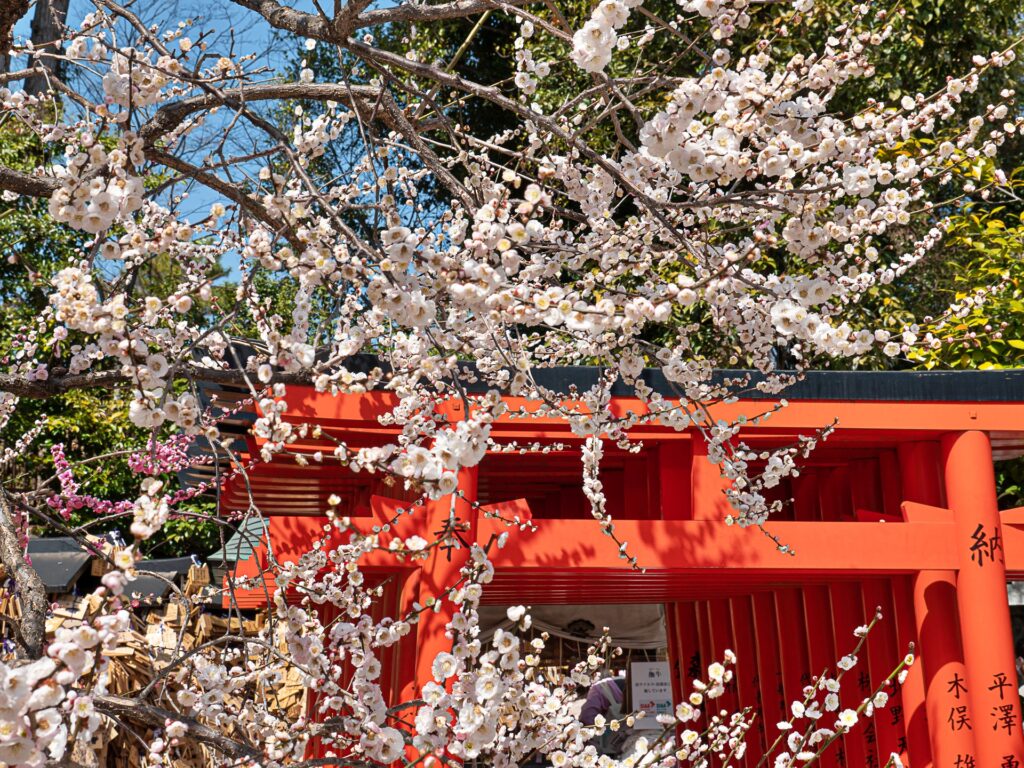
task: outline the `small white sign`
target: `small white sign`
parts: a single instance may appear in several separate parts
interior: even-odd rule
[[[665,661],[657,662],[633,662],[630,666],[631,711],[645,713],[644,717],[636,721],[635,729],[660,729],[665,728],[656,721],[656,717],[661,714],[671,714],[673,705],[672,685],[669,662]]]

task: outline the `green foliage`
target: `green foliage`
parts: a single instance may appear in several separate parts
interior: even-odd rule
[[[847,114],[860,108],[869,97],[893,103],[904,94],[930,94],[944,86],[948,76],[960,76],[970,68],[972,56],[1006,49],[1024,30],[1024,17],[1019,0],[910,0],[889,5],[889,13],[902,11],[904,15],[896,24],[894,35],[874,51],[875,73],[871,78],[856,80],[843,87],[831,107]],[[817,0],[801,28],[802,43],[816,49],[836,26],[849,20],[851,4],[843,0]],[[1024,66],[1019,60],[1009,68],[987,75],[977,93],[965,96],[964,106],[969,115],[982,110],[986,104],[995,102],[1001,89],[1019,83]],[[756,11],[753,26],[761,30],[776,23],[786,4],[766,4]]]
[[[996,486],[999,494],[998,499],[1000,509],[1011,509],[1017,507],[1024,506],[1024,460],[1019,459],[996,462]]]
[[[12,201],[0,200],[0,343],[8,343],[11,335],[18,331],[25,317],[31,317],[46,305],[45,282],[55,271],[68,262],[85,243],[83,235],[58,224],[48,216],[45,202],[23,196]],[[28,173],[50,161],[46,151],[34,134],[15,123],[9,122],[0,127],[0,164]],[[35,310],[30,314],[25,314],[27,310]]]
[[[974,294],[979,287],[991,285],[992,291],[981,306],[970,309],[963,317],[949,319],[937,332],[943,343],[938,348],[916,351],[910,358],[921,367],[977,368],[982,369],[1020,367],[1024,362],[1024,263],[1020,260],[1024,249],[1024,226],[1020,214],[1010,212],[1000,206],[989,210],[969,211],[955,219],[950,235],[950,248],[956,255],[943,264],[946,279],[941,287],[952,301],[961,301]]]
[[[138,495],[139,479],[127,468],[127,454],[145,445],[150,434],[134,426],[127,418],[128,396],[124,391],[83,390],[44,400],[24,398],[0,434],[0,446],[11,446],[36,423],[45,417],[46,428],[0,479],[11,490],[57,489],[50,447],[63,443],[68,460],[83,467],[76,475],[82,493],[110,500],[131,499]],[[6,256],[0,264],[0,357],[5,363],[18,355],[18,337],[34,326],[47,303],[46,287],[52,274],[82,258],[86,238],[49,218],[46,203],[21,196],[13,201],[0,201],[0,251]],[[34,135],[13,122],[0,126],[0,163],[27,172],[51,161],[47,149]],[[206,545],[216,540],[216,526],[207,521],[191,519],[172,522],[156,553],[167,556],[196,552],[203,554],[213,548]],[[175,285],[177,278],[169,264],[158,261],[148,263],[138,279],[144,287],[155,292]],[[68,526],[90,525],[89,531],[97,533],[117,529],[127,536],[130,519],[98,520],[87,510],[77,510],[67,522]],[[187,505],[182,510],[212,513],[212,504],[202,499]],[[54,361],[59,364],[63,350],[53,349]],[[55,535],[59,530],[40,530],[43,535]],[[209,310],[197,304],[193,314]]]
[[[159,535],[149,542],[143,549],[145,555],[150,558],[175,557],[195,554],[202,558],[220,548],[219,527],[209,522],[209,518],[216,514],[215,502],[208,500],[199,500],[187,505],[187,511],[201,516],[182,517],[169,520],[162,528]]]

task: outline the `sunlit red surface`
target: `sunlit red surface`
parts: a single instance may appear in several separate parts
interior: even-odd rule
[[[823,766],[882,766],[895,751],[911,766],[954,766],[958,755],[972,755],[979,766],[1004,766],[1005,755],[1024,762],[1016,684],[1004,702],[988,686],[1001,673],[1016,681],[1005,581],[1024,574],[1024,510],[997,510],[991,457],[1015,454],[1024,443],[1024,406],[1020,403],[798,401],[742,435],[753,446],[775,447],[839,418],[837,431],[811,455],[800,474],[777,488],[778,498],[794,500],[769,529],[795,552],[783,555],[763,532],[725,525],[727,509],[717,468],[707,461],[699,435],[649,426],[635,431],[644,448],[635,455],[609,447],[602,475],[617,533],[646,571],[633,571],[592,520],[580,487],[579,442],[555,419],[505,420],[491,434],[498,441],[562,443],[554,453],[493,453],[460,477],[461,490],[480,504],[536,521],[536,532],[513,533],[506,548],[493,552],[497,575],[483,598],[493,604],[646,602],[666,604],[672,664],[680,686],[729,647],[739,656],[737,679],[722,705],[760,709],[750,754],[777,734],[773,724],[784,718],[784,702],[802,698],[801,687],[853,646],[852,631],[881,607],[884,619],[872,635],[845,706],[857,706],[871,683],[888,674],[913,642],[920,654],[893,707],[825,756]],[[280,560],[296,558],[323,529],[328,496],[341,497],[343,512],[369,528],[410,499],[378,476],[359,475],[333,464],[278,458],[226,483],[220,500],[223,513],[246,509],[252,497],[267,516],[273,549]],[[334,397],[290,388],[288,420],[314,423],[351,446],[382,444],[394,433],[376,422],[391,400],[385,392]],[[392,615],[438,592],[457,573],[458,561],[434,555],[424,562],[399,566],[383,553],[367,562],[367,572],[386,586],[379,610]],[[386,662],[393,697],[413,695],[430,676],[430,660],[444,645],[444,610],[425,619]],[[400,522],[396,536],[428,535],[448,513],[445,499]],[[464,505],[461,513],[476,540],[484,543],[507,528]],[[996,556],[977,563],[976,526],[1000,537]],[[767,409],[770,402],[742,402],[718,407],[721,417]],[[1012,705],[1018,728],[1000,729],[992,714],[1002,705]],[[235,593],[243,608],[264,605],[266,590]],[[305,454],[332,449],[328,440],[305,440],[292,447]],[[960,706],[968,707],[972,728],[955,727]],[[614,407],[642,412],[640,402],[620,397]],[[955,673],[965,679],[969,696],[948,684]],[[255,558],[240,570],[257,573]],[[266,549],[255,555],[266,566]],[[251,453],[260,446],[249,436]]]

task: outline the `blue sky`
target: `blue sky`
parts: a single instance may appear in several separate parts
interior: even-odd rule
[[[148,22],[160,24],[162,28],[173,28],[181,19],[194,19],[198,28],[219,30],[221,39],[226,39],[229,27],[234,27],[239,47],[249,50],[266,51],[272,42],[268,34],[269,26],[255,13],[247,10],[227,0],[148,0],[132,3],[128,7]],[[85,14],[95,9],[93,3],[82,0],[70,0],[68,23],[72,26],[77,26]],[[301,11],[316,12],[312,0],[284,0],[283,4]],[[32,10],[15,27],[16,36],[27,37],[30,32]]]
[[[150,0],[130,6],[148,23],[158,23],[162,29],[175,29],[180,20],[190,19],[194,22],[188,35],[194,39],[205,29],[214,32],[208,39],[211,49],[227,51],[233,44],[235,53],[256,53],[259,62],[277,69],[282,68],[293,49],[279,45],[269,25],[257,14],[225,0]],[[194,185],[190,191],[188,199],[180,208],[184,216],[194,221],[204,218],[215,201],[227,202],[200,185]],[[84,15],[95,8],[94,4],[81,0],[70,0],[68,26],[77,27]],[[26,39],[30,33],[32,11],[15,26],[15,38]],[[286,2],[287,6],[314,13],[315,8],[311,0],[299,0],[292,2]],[[224,266],[233,273],[237,270],[238,256],[234,253],[226,253],[223,258]]]

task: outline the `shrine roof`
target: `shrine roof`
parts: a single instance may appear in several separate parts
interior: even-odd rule
[[[901,402],[977,402],[1024,403],[1024,369],[932,371],[808,371],[780,394],[762,393],[751,388],[763,375],[755,371],[741,369],[731,370],[715,370],[713,382],[750,376],[750,392],[746,386],[740,399],[763,400],[799,400]],[[540,386],[563,392],[571,386],[581,391],[593,387],[605,369],[593,366],[560,366],[532,369],[532,376]],[[658,368],[647,368],[640,379],[654,391],[666,397],[679,396],[679,390]],[[376,367],[388,370],[387,362],[376,355],[360,354],[347,359],[345,366],[354,372],[366,372]],[[635,397],[634,388],[619,379],[612,387],[612,396]],[[234,351],[237,363],[242,367],[253,352],[248,348],[236,344]],[[467,385],[468,390],[487,390],[487,385]],[[470,373],[476,367],[469,363],[459,363]]]
[[[779,394],[769,394],[756,391],[744,392],[740,399],[793,400],[871,401],[886,402],[1024,402],[1024,369],[979,371],[810,371]],[[598,380],[599,369],[591,367],[563,367],[535,370],[533,374],[538,383],[553,389],[563,389],[571,384],[582,389],[592,387]],[[642,380],[655,391],[666,396],[674,396],[678,389],[657,369],[645,369]],[[752,384],[762,377],[756,371],[722,370],[714,372],[714,382],[750,375]],[[619,380],[613,387],[612,395],[633,396],[633,389]]]

